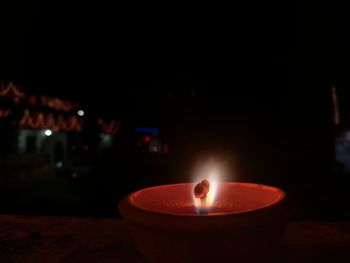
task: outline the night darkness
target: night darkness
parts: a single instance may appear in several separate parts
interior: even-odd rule
[[[308,221],[311,225],[323,222],[350,222],[348,185],[350,181],[350,108],[348,30],[343,7],[335,4],[306,4],[301,1],[290,3],[241,3],[229,6],[170,3],[163,4],[137,3],[124,4],[96,1],[80,4],[69,1],[16,1],[0,3],[0,222],[7,215],[58,216],[69,217],[111,219],[120,222],[121,215],[117,208],[119,202],[126,195],[141,188],[172,183],[191,182],[196,165],[214,161],[225,165],[223,176],[225,180],[259,183],[278,187],[286,191],[294,210],[291,220],[297,224]],[[340,120],[336,125],[334,97],[336,91]],[[7,257],[7,249],[0,249],[0,260]],[[43,238],[34,231],[28,238]],[[20,230],[15,236],[22,238]]]
[[[1,38],[1,78],[5,81],[16,81],[29,94],[56,96],[80,102],[84,105],[88,114],[120,118],[123,123],[120,136],[132,137],[128,133],[135,125],[154,126],[163,128],[172,148],[175,170],[180,174],[187,174],[186,170],[197,157],[213,152],[226,153],[235,160],[241,179],[254,180],[278,184],[303,181],[311,182],[322,177],[328,177],[333,163],[333,139],[331,85],[338,85],[340,101],[348,98],[347,82],[339,69],[343,45],[338,9],[331,6],[307,6],[301,3],[273,5],[259,4],[253,8],[249,5],[233,6],[228,9],[206,6],[163,6],[162,11],[158,11],[158,6],[121,6],[104,3],[94,3],[81,5],[61,2],[56,4],[34,1],[30,3],[15,2],[2,7]],[[348,114],[346,103],[341,102],[344,114]],[[132,163],[132,150],[126,150],[131,156],[126,161]],[[147,182],[147,175],[142,181]]]

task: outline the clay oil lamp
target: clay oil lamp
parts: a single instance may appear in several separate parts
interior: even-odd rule
[[[130,233],[136,245],[149,262],[259,262],[270,262],[278,250],[279,242],[287,223],[289,213],[286,203],[286,195],[284,191],[275,187],[251,183],[237,182],[219,182],[215,180],[204,178],[196,183],[187,183],[156,186],[137,191],[124,198],[119,205],[119,209],[127,224]]]

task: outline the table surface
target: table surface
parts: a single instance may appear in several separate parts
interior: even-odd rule
[[[0,215],[0,262],[62,262],[66,263],[87,262],[91,263],[122,262],[134,263],[139,262],[146,262],[141,254],[135,247],[127,232],[124,222],[119,219],[70,218],[62,217],[47,217]],[[290,223],[287,228],[281,246],[284,262],[350,262],[350,223],[335,223],[304,221]]]

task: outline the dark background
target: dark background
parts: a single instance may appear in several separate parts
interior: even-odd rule
[[[0,7],[0,80],[19,82],[28,93],[52,95],[79,101],[86,106],[87,112],[119,118],[124,122],[118,138],[121,150],[115,156],[97,161],[102,163],[93,194],[109,193],[102,200],[109,202],[105,209],[80,213],[78,209],[63,213],[83,215],[106,216],[114,215],[111,210],[120,197],[135,189],[149,185],[189,180],[191,165],[201,158],[212,156],[229,160],[229,168],[236,172],[232,180],[251,181],[280,186],[290,192],[300,208],[296,217],[325,219],[348,220],[350,215],[344,208],[350,199],[346,186],[349,181],[346,176],[334,173],[334,138],[336,130],[332,122],[331,85],[338,87],[341,110],[345,121],[349,117],[347,63],[346,23],[341,6],[326,4],[309,5],[299,2],[278,4],[266,3],[251,3],[228,6],[164,4],[125,5],[97,2],[78,4],[67,2],[48,3],[44,1],[12,1]],[[141,160],[135,156],[129,143],[131,130],[135,125],[156,126],[165,131],[171,150],[167,160]],[[27,209],[28,214],[38,211]],[[44,209],[39,213],[51,213]]]

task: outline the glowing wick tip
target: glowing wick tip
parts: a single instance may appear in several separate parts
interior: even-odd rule
[[[204,179],[205,180],[203,180],[195,186],[194,191],[195,198],[200,198],[201,201],[200,214],[208,214],[208,211],[206,205],[206,201],[207,195],[209,191],[210,185],[209,181]]]

